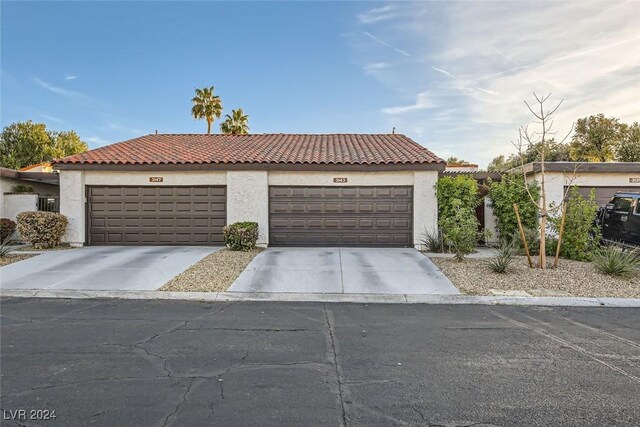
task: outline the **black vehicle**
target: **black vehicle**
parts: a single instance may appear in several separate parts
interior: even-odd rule
[[[640,246],[640,193],[630,192],[621,192],[615,194],[607,205],[599,211],[598,222],[602,232],[602,238],[605,240],[621,242],[628,244]]]

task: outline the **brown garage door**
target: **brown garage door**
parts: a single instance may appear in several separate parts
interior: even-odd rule
[[[102,187],[90,186],[87,191],[88,206],[87,223],[87,240],[89,245],[214,245],[223,243],[222,229],[226,222],[226,187],[146,187]]]
[[[394,187],[290,187],[270,186],[270,244],[278,246],[393,246],[400,247],[413,245],[412,233],[413,201],[412,186]]]
[[[606,187],[595,187],[595,196],[598,206],[603,206],[610,201],[610,200],[616,192],[640,192],[640,186],[631,186],[617,187],[608,186]],[[579,193],[585,197],[589,197],[591,191],[593,187],[581,186],[577,186]],[[565,191],[568,189],[565,187]]]

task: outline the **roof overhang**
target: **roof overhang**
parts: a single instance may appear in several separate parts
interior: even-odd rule
[[[52,172],[25,172],[17,170],[5,168],[0,168],[0,176],[6,178],[24,181],[35,182],[46,184],[55,185],[59,185],[59,177],[58,173]]]
[[[54,164],[54,170],[82,170],[105,171],[218,171],[257,170],[280,171],[331,171],[370,172],[393,171],[444,171],[445,163],[433,163],[405,163],[383,164],[342,164],[280,163],[228,163],[206,164],[128,164],[62,163]]]
[[[640,173],[640,162],[545,162],[544,166],[546,172],[564,172],[573,173],[574,171],[580,173],[609,173],[613,172],[624,173]],[[540,172],[543,165],[539,162],[529,163],[524,165],[524,170],[527,175]],[[506,173],[522,173],[522,167],[516,167],[506,171]]]
[[[446,170],[442,172],[441,171],[440,176],[450,176],[454,177],[456,176],[465,175],[477,180],[487,180],[485,179],[500,180],[502,175],[502,174],[498,172],[478,171],[473,172],[469,171],[450,171]]]

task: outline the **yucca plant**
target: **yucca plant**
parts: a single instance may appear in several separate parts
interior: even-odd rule
[[[3,258],[9,255],[9,254],[13,248],[13,244],[10,240],[11,236],[8,236],[8,237],[1,241],[0,242],[0,258]]]
[[[597,250],[593,257],[593,262],[597,270],[607,275],[624,277],[632,275],[640,270],[640,252],[637,250],[624,251],[614,246],[606,246]]]
[[[513,260],[514,248],[514,243],[503,240],[498,250],[497,254],[492,257],[487,261],[487,265],[493,272],[498,273],[505,273],[508,269]]]
[[[437,253],[438,252],[444,252],[444,243],[442,235],[438,230],[433,231],[429,231],[425,228],[422,234],[421,238],[421,242],[424,247],[426,247],[429,252]]]

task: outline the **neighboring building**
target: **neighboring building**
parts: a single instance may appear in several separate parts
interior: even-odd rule
[[[479,171],[479,167],[477,164],[465,163],[447,163],[445,168],[445,172],[456,173],[473,173]]]
[[[38,172],[17,170],[0,167],[0,218],[8,218],[15,221],[18,213],[26,211],[44,210],[51,211],[57,211],[59,206],[59,177],[57,173],[49,172]]]
[[[582,195],[587,196],[594,188],[597,203],[601,206],[605,205],[616,192],[640,192],[640,162],[616,162],[594,163],[560,162],[545,162],[545,185],[548,203],[557,205],[561,204],[568,185],[577,186]],[[524,166],[527,178],[541,183],[541,163],[531,163]],[[522,168],[509,170],[513,173],[522,173]]]
[[[27,166],[20,169],[21,172],[45,172],[49,173],[53,172],[53,168],[50,162],[44,162],[42,163]]]
[[[319,135],[280,134],[232,135],[196,135],[152,134],[71,156],[54,162],[54,168],[60,171],[61,212],[69,218],[69,225],[65,241],[77,245],[217,245],[223,243],[222,231],[223,225],[241,221],[256,221],[259,225],[259,244],[289,246],[394,246],[403,247],[419,245],[423,231],[437,228],[437,204],[434,187],[445,162],[422,146],[401,134],[341,134]]]

